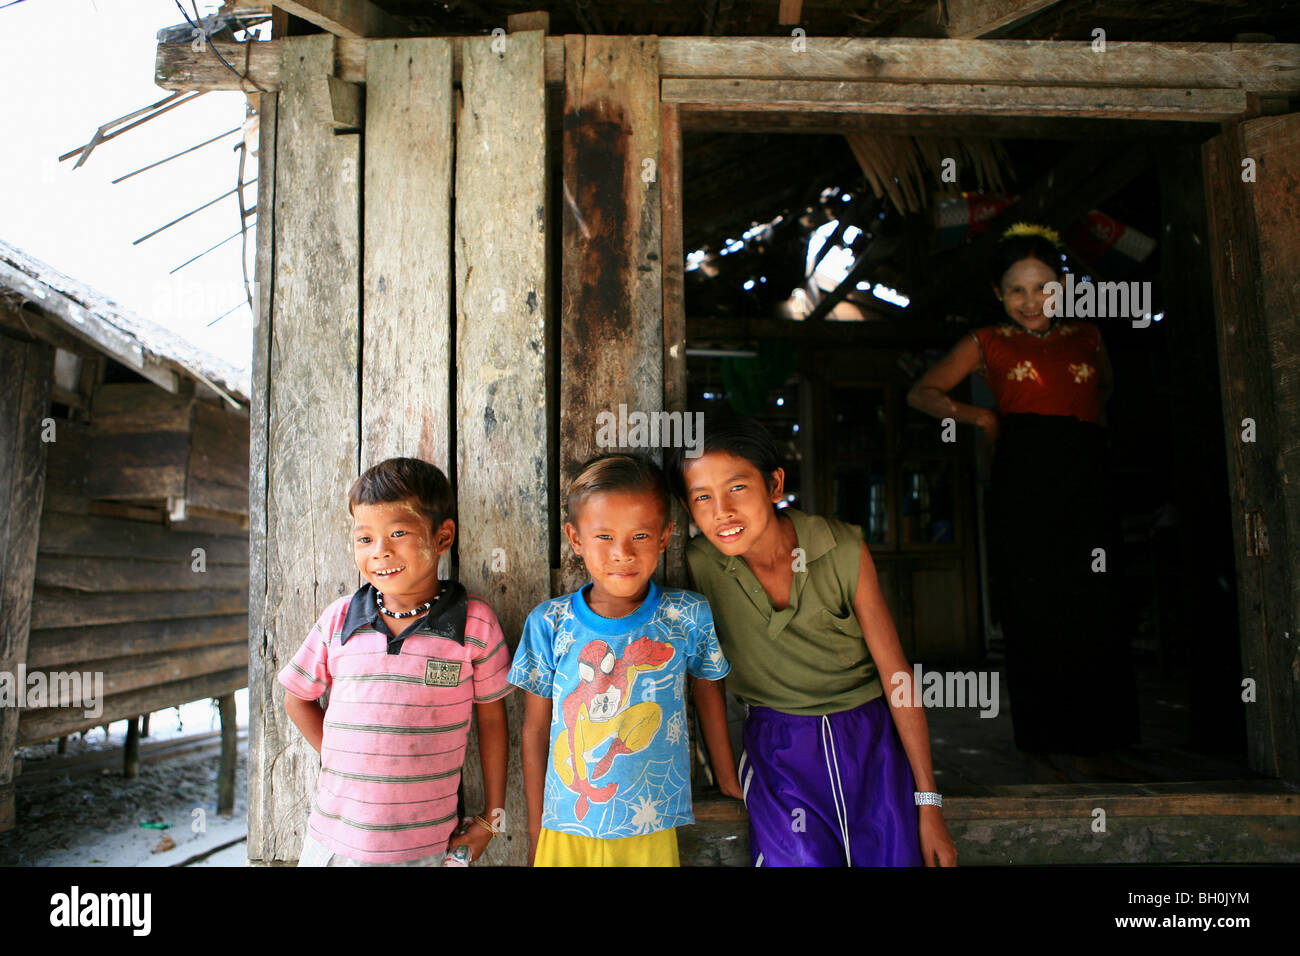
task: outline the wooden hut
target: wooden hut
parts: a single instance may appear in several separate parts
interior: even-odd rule
[[[1297,298],[1294,261],[1300,48],[1286,7],[1074,0],[832,2],[565,4],[373,2],[276,4],[271,42],[158,45],[157,81],[165,89],[240,89],[257,98],[261,119],[258,261],[260,292],[251,416],[250,861],[271,863],[297,857],[319,764],[286,717],[276,675],[327,603],[357,587],[340,495],[357,473],[391,454],[418,454],[448,470],[459,490],[459,578],[490,601],[514,638],[531,606],[582,581],[580,565],[561,543],[559,491],[595,447],[597,414],[618,408],[687,411],[708,388],[708,350],[799,349],[803,402],[816,426],[798,451],[818,477],[803,490],[820,511],[836,512],[841,488],[870,485],[872,470],[842,451],[863,421],[835,430],[835,408],[878,404],[890,443],[907,430],[902,401],[916,353],[950,345],[970,323],[942,293],[976,275],[964,257],[931,252],[924,218],[909,221],[889,258],[923,303],[902,311],[856,295],[860,322],[687,311],[686,255],[771,218],[829,170],[831,138],[883,193],[907,203],[906,171],[889,175],[886,139],[910,136],[924,158],[936,138],[1053,141],[1010,216],[1083,215],[1143,173],[1162,186],[1169,314],[1177,312],[1174,450],[1185,474],[1168,488],[1193,513],[1210,501],[1224,533],[1220,552],[1236,595],[1235,622],[1197,638],[1223,660],[1230,706],[1248,680],[1256,694],[1243,710],[1249,765],[1261,780],[1107,789],[1110,811],[1172,848],[1166,859],[1295,859],[1299,817],[1285,783],[1300,781],[1297,703],[1300,527],[1295,468]],[[942,473],[953,497],[947,539],[889,533],[873,545],[909,653],[967,661],[983,651],[976,453],[970,446],[909,452],[895,443],[879,468],[891,528],[905,525],[899,490],[909,475]],[[1144,859],[1152,841],[1098,843],[1100,850],[1061,839],[1098,805],[1097,789],[1067,786],[1049,795],[1021,787],[973,789],[949,801],[948,816],[965,860],[1006,861],[1008,845],[1038,860]],[[511,834],[491,847],[490,863],[525,860],[517,747],[512,745]],[[683,581],[684,521],[666,560],[668,581]],[[464,795],[471,810],[482,803],[472,742]],[[701,818],[739,819],[734,807],[699,802]],[[1183,554],[1198,543],[1189,517]]]
[[[11,245],[0,242],[0,356],[4,385],[0,395],[0,550],[5,560],[0,597],[0,671],[11,677],[26,672],[17,690],[25,694],[34,674],[47,681],[45,696],[23,696],[23,706],[0,708],[0,831],[14,826],[15,748],[126,719],[128,773],[138,741],[140,715],[207,697],[219,697],[224,727],[219,807],[233,807],[235,725],[233,692],[247,683],[248,469],[248,386],[240,372]]]

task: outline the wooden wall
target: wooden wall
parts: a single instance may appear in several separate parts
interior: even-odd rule
[[[219,406],[172,395],[151,384],[103,385],[96,394],[89,423],[57,419],[56,440],[48,445],[45,503],[41,514],[27,662],[28,670],[103,672],[103,714],[88,718],[75,702],[23,712],[19,742],[32,743],[194,700],[228,693],[247,684],[247,590],[248,540],[241,516],[232,510],[224,517],[191,517],[167,526],[162,508],[103,502],[108,495],[127,500],[164,497],[173,486],[184,497],[190,458],[205,463],[196,488],[211,474],[230,484],[211,483],[233,499],[240,473],[245,476],[247,418]],[[152,433],[165,452],[152,457],[147,449]]]
[[[53,349],[42,343],[22,342],[0,335],[0,365],[5,371],[0,381],[0,672],[15,676],[28,651],[28,624],[32,608],[32,579],[37,556],[38,521],[44,492],[47,442],[42,440],[53,375]],[[0,707],[0,832],[14,824],[13,759],[19,732],[20,713],[15,707]]]
[[[491,603],[514,650],[528,612],[540,601],[576,585],[579,567],[552,568],[559,506],[550,489],[595,449],[596,413],[622,402],[646,411],[664,407],[657,65],[655,40],[643,38],[577,38],[566,75],[563,172],[564,234],[559,336],[555,334],[550,235],[552,176],[560,158],[548,155],[545,46],[540,30],[499,37],[368,41],[364,136],[333,131],[313,95],[336,69],[335,39],[326,35],[282,39],[279,95],[263,97],[259,206],[276,210],[259,236],[258,274],[263,295],[254,349],[250,683],[252,690],[249,858],[258,863],[297,858],[320,764],[286,717],[276,675],[326,605],[358,584],[347,537],[346,488],[359,471],[390,455],[416,455],[444,467],[457,487],[459,579]],[[518,744],[523,700],[512,698],[507,836],[493,842],[486,863],[522,864],[528,855]],[[463,783],[467,810],[483,808],[476,735],[472,733]],[[288,528],[314,528],[310,541],[289,548],[276,541]],[[455,43],[462,45],[459,101],[451,83]]]

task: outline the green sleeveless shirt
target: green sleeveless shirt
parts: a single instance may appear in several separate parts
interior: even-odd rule
[[[860,527],[786,508],[795,530],[803,559],[796,567],[789,606],[776,612],[761,584],[742,558],[723,555],[703,534],[693,538],[685,551],[695,589],[709,598],[719,642],[732,666],[727,687],[743,702],[797,715],[820,715],[851,709],[882,695],[882,688],[853,607],[863,540]]]

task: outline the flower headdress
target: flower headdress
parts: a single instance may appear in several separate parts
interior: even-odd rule
[[[1036,235],[1044,238],[1055,246],[1059,247],[1061,240],[1059,233],[1049,227],[1027,222],[1017,222],[1008,228],[1002,235],[1003,240],[1021,236],[1027,236]]]

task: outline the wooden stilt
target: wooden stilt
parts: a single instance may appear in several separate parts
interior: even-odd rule
[[[59,737],[57,747],[57,753],[61,755],[66,753],[68,738],[66,735]]]
[[[237,730],[235,695],[231,693],[217,698],[222,732],[222,745],[218,779],[218,788],[217,811],[219,815],[232,815],[234,810],[235,794],[235,782],[237,762]]]
[[[150,718],[150,714],[144,714],[140,719],[141,724],[140,731],[140,737],[149,737]]]
[[[123,776],[128,779],[132,779],[138,777],[139,763],[139,717],[132,717],[127,720],[127,731],[124,749],[124,765]]]

